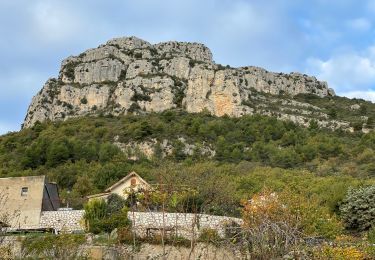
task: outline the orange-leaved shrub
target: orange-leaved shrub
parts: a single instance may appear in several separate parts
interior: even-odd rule
[[[341,223],[333,216],[329,214],[329,210],[318,204],[317,200],[305,197],[300,194],[294,193],[288,190],[277,193],[266,189],[261,192],[253,196],[251,200],[243,202],[243,210],[242,215],[244,223],[243,226],[244,239],[247,244],[250,253],[253,258],[260,259],[266,259],[282,257],[291,252],[296,252],[299,247],[303,244],[304,238],[314,236],[332,238],[341,233],[342,229]]]

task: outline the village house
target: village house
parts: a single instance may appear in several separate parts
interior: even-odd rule
[[[126,191],[133,191],[146,190],[150,189],[151,186],[142,178],[135,172],[133,171],[117,182],[110,187],[106,189],[104,193],[101,193],[88,196],[89,201],[91,200],[98,199],[102,199],[106,200],[110,194],[116,194],[124,198],[125,200],[127,197]]]
[[[17,229],[38,229],[40,226],[40,221],[42,212],[47,211],[55,211],[59,209],[60,205],[60,201],[58,193],[58,189],[56,183],[52,183],[47,181],[45,176],[28,176],[26,177],[20,177],[0,178],[0,221],[2,225]]]

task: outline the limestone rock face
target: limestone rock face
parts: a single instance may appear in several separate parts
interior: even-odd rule
[[[306,108],[307,104],[299,104],[294,108],[300,111],[297,117],[287,109],[289,105],[282,104],[287,99],[301,93],[312,94],[322,97],[334,95],[334,91],[328,88],[327,84],[307,75],[296,73],[287,74],[270,72],[258,67],[245,67],[237,68],[225,67],[214,62],[210,51],[204,44],[180,42],[166,42],[153,45],[141,39],[134,37],[126,37],[113,39],[94,49],[90,49],[77,56],[71,56],[63,61],[59,75],[57,79],[49,79],[38,94],[33,99],[29,107],[24,123],[24,127],[32,127],[37,121],[54,120],[61,120],[73,117],[97,113],[118,115],[129,113],[135,113],[158,112],[170,109],[179,108],[194,113],[208,110],[212,115],[221,116],[225,115],[237,117],[247,114],[257,113],[276,116],[281,119],[290,119],[307,124],[309,120],[304,120],[312,114],[318,115],[323,125],[327,117],[316,108]],[[281,104],[278,109],[269,109],[275,104]]]

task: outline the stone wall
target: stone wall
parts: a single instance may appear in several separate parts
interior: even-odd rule
[[[222,216],[216,216],[204,214],[176,213],[149,212],[129,212],[128,216],[132,223],[133,228],[136,234],[142,237],[160,232],[164,228],[167,233],[175,234],[175,231],[179,237],[180,236],[189,239],[198,237],[202,230],[208,229],[212,229],[216,230],[220,236],[224,237],[226,226],[230,225],[234,222],[237,225],[241,225],[242,221],[241,219]]]
[[[41,213],[40,224],[40,228],[54,228],[57,232],[64,231],[70,232],[75,231],[81,231],[85,228],[81,224],[84,212],[84,210],[68,210],[66,211],[44,211]]]
[[[223,216],[218,216],[203,214],[179,213],[147,212],[128,212],[128,218],[131,220],[133,229],[138,236],[142,237],[151,236],[160,233],[163,228],[167,234],[177,234],[179,236],[189,239],[199,237],[202,230],[209,229],[217,230],[218,234],[223,237],[227,226],[233,223],[237,225],[242,225],[242,219]],[[83,210],[72,210],[70,211],[46,211],[42,212],[40,226],[42,228],[54,228],[57,232],[64,231],[70,232],[75,231],[80,231],[84,230],[82,220],[84,212]]]

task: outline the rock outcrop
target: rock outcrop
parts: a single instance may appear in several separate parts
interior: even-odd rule
[[[290,104],[282,105],[287,99],[301,93],[313,94],[321,97],[334,95],[333,90],[329,89],[327,84],[307,75],[296,73],[285,74],[269,72],[264,69],[256,67],[247,67],[233,68],[217,64],[213,61],[211,51],[200,43],[168,42],[153,45],[135,37],[113,39],[94,49],[88,50],[77,56],[71,56],[63,61],[59,75],[57,79],[49,79],[39,93],[33,98],[24,122],[24,127],[32,127],[37,121],[58,120],[90,114],[108,114],[117,115],[131,113],[157,112],[175,108],[180,108],[190,112],[200,112],[205,110],[214,115],[221,116],[226,115],[236,117],[251,113],[271,114],[283,119],[289,119],[306,123],[304,112],[308,114],[314,114],[323,122],[326,115],[319,112],[319,108],[310,106],[306,109],[307,104],[293,104],[298,113],[289,111]],[[275,104],[280,105],[277,109],[270,109]]]

